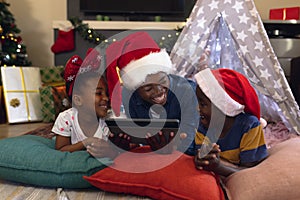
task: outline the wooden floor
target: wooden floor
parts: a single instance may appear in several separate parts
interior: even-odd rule
[[[0,124],[0,139],[22,135],[25,133],[35,129],[42,126],[46,125],[48,123],[39,122],[35,122],[33,123],[29,123],[11,124]]]

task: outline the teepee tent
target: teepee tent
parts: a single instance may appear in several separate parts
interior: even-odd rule
[[[191,77],[203,67],[203,63],[200,62],[200,57],[203,56],[206,49],[210,50],[207,66],[213,68],[230,68],[239,71],[247,77],[257,91],[261,105],[261,115],[268,121],[276,122],[283,121],[288,129],[300,135],[300,111],[281,67],[274,52],[259,15],[252,0],[225,0],[221,1],[215,0],[198,0],[195,5],[187,22],[171,52],[171,58],[179,75],[187,77]]]

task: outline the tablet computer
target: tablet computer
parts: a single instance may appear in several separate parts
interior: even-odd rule
[[[147,133],[149,133],[154,137],[160,137],[156,134],[160,131],[162,131],[165,137],[168,139],[170,132],[174,132],[174,134],[177,134],[179,127],[179,120],[175,119],[143,119],[121,118],[110,118],[105,120],[107,125],[111,132],[117,135],[121,133],[125,133],[130,136],[131,140],[132,143],[141,144],[147,144],[146,138],[145,137]]]

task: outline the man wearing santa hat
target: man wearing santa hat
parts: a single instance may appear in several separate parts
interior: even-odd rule
[[[142,118],[176,119],[180,120],[180,133],[186,133],[178,135],[184,136],[178,145],[178,150],[194,156],[193,141],[199,121],[199,116],[197,112],[197,100],[195,94],[195,90],[196,86],[195,82],[186,79],[172,74],[173,68],[169,55],[164,49],[160,49],[157,44],[147,32],[139,31],[131,34],[119,41],[113,43],[106,49],[107,63],[107,75],[108,87],[112,108],[117,117],[120,113],[120,106],[123,103],[127,117],[132,118]],[[149,135],[147,136],[150,146],[154,151],[166,145],[168,141],[162,142],[165,140],[157,141]],[[172,139],[175,136],[171,135]]]
[[[197,134],[196,133],[195,141],[198,151],[195,157],[195,163],[197,168],[212,171],[225,177],[239,170],[239,168],[228,167],[220,162],[219,157],[231,163],[244,168],[254,166],[266,158],[268,154],[263,132],[263,128],[260,122],[260,107],[258,98],[256,92],[247,79],[240,73],[230,69],[212,69],[207,68],[199,72],[195,75],[195,79],[198,85],[196,91],[199,104],[200,122]]]

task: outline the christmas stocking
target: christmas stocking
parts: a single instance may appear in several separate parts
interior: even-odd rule
[[[74,41],[74,29],[70,29],[69,31],[58,30],[58,36],[54,44],[52,45],[51,50],[54,54],[64,52],[66,51],[70,51],[74,49],[75,48]]]

